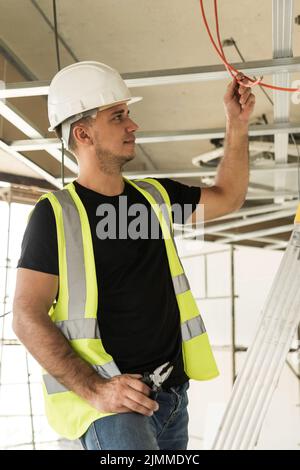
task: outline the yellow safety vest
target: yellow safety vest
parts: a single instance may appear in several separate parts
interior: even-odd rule
[[[121,373],[113,359],[105,350],[102,342],[97,319],[98,291],[92,239],[87,213],[82,202],[77,194],[73,182],[61,190],[43,195],[41,199],[48,198],[53,209],[57,231],[59,270],[59,296],[49,313],[53,322],[62,332],[78,355],[91,364],[100,375],[109,378]],[[210,380],[219,374],[204,325],[176,250],[173,235],[170,199],[164,187],[156,180],[148,178],[141,180],[125,180],[138,190],[147,199],[158,218],[165,243],[170,270],[180,314],[184,368],[189,378],[197,380]],[[73,392],[68,390],[52,376],[43,371],[43,385],[46,413],[50,425],[59,434],[69,439],[76,439],[83,435],[91,423],[100,418],[115,413],[101,413]]]

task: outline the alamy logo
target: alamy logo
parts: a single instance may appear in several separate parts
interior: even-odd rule
[[[120,196],[118,202],[118,206],[109,203],[101,204],[97,207],[96,215],[99,220],[96,226],[96,234],[99,240],[112,239],[130,239],[134,240],[141,239],[148,239],[171,238],[171,233],[170,214],[179,233],[181,234],[190,231],[190,226],[183,225],[189,220],[194,208],[194,213],[197,218],[197,232],[194,237],[198,240],[203,240],[203,205],[198,204],[196,208],[189,204],[174,204],[170,207],[165,204],[150,206],[145,204],[137,203],[128,205],[127,196]]]

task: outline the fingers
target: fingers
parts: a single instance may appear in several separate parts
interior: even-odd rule
[[[148,416],[152,416],[154,412],[158,410],[158,403],[148,397],[150,396],[151,390],[146,384],[141,381],[141,374],[123,374],[112,378],[106,385],[106,390],[104,405],[104,410],[103,407],[103,400],[101,404],[103,411],[122,412],[136,412]]]
[[[247,85],[251,83],[248,78],[243,75],[242,73],[238,73],[236,76],[236,80],[240,88],[246,90],[250,88]]]
[[[145,416],[152,416],[155,410],[151,410],[137,402],[136,402],[128,397],[125,397],[123,402],[123,406],[122,407],[118,412],[135,412],[141,414]]]
[[[240,88],[238,91],[240,96],[239,97],[239,103],[242,105],[244,105],[252,93],[250,88],[246,88],[246,89],[240,91]]]
[[[151,392],[151,388],[141,381],[140,378],[136,378],[137,374],[124,374],[122,380],[126,388],[124,388],[124,395],[122,401],[122,408],[148,416],[152,416],[154,411],[157,411],[158,407],[157,402],[149,398],[148,398]]]
[[[249,108],[247,107],[252,107],[255,105],[255,101],[256,99],[254,94],[250,92],[246,96],[246,93],[241,97],[240,102],[242,109]]]
[[[250,115],[254,109],[255,101],[255,96],[252,92],[252,87],[248,86],[249,79],[242,74],[243,73],[238,73],[233,79],[231,83],[227,86],[227,90],[223,100],[225,106],[226,116],[232,120],[237,119],[244,121],[249,120]]]
[[[241,96],[248,92],[252,93],[251,92],[251,88],[240,85],[239,84],[238,91]]]
[[[143,394],[138,392],[131,388],[126,391],[126,398],[125,396],[122,404],[129,408],[133,411],[140,413],[144,415],[151,416],[153,415],[154,411],[157,411],[159,407],[157,402],[149,398]]]
[[[234,97],[235,94],[237,89],[237,81],[234,77],[233,80],[228,84],[227,89],[225,96],[225,100],[229,100]]]
[[[129,386],[135,390],[138,391],[143,394],[149,396],[151,392],[151,388],[140,380],[135,379],[133,376],[133,375],[126,374],[125,376],[124,374],[124,379]]]
[[[242,94],[248,90],[250,89],[247,87],[242,86],[239,82],[244,79],[245,79],[245,83],[247,83],[247,79],[246,79],[243,74],[240,73],[235,76],[237,77],[233,77],[232,81],[228,84],[226,93],[225,97],[225,101],[229,101],[231,99],[235,97],[239,98],[239,94]]]
[[[238,90],[238,94],[237,96],[239,100],[241,106],[243,110],[245,107],[254,106],[255,102],[255,96],[252,92],[252,88],[243,85],[241,82],[247,84],[248,82],[247,78],[245,77],[241,74],[237,74],[236,78],[239,82],[237,92]]]
[[[130,400],[130,403],[126,401],[126,406],[131,406],[133,411],[134,411],[150,416],[159,408],[157,402],[149,398],[148,398],[151,392],[151,388],[140,380],[138,380],[127,375],[123,377],[125,381],[128,386],[126,393],[127,398]]]
[[[138,405],[134,402],[129,399],[125,398],[124,401],[123,405],[121,405],[113,412],[120,413],[129,413],[136,412],[140,414],[142,414],[146,416],[152,416],[153,412],[146,409]]]

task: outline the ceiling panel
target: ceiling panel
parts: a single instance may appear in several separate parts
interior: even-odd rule
[[[96,60],[109,64],[124,73],[221,64],[210,43],[201,18],[199,0],[57,0],[57,7],[60,42],[61,65],[65,66],[77,60]],[[41,80],[50,80],[57,70],[53,24],[52,0],[0,0],[0,28],[1,32],[0,49],[0,79],[9,83],[27,81],[29,76]],[[171,131],[222,128],[225,124],[223,99],[228,80],[133,88],[132,94],[144,96],[143,101],[133,106],[131,111],[142,132]],[[272,0],[223,0],[218,2],[221,33],[222,39],[233,37],[246,61],[272,59]],[[192,158],[215,148],[208,139],[191,142],[162,143],[137,145],[137,157],[124,168],[128,171],[154,169],[162,170],[174,170],[193,169]],[[54,137],[48,131],[46,97],[30,97],[7,100],[46,137]],[[251,123],[260,123],[263,115],[269,123],[273,123],[273,108],[263,92],[256,86],[257,103]],[[35,172],[2,151],[0,155],[0,171],[34,176]],[[59,163],[44,151],[27,153],[29,157],[56,177],[60,174]],[[23,134],[0,116],[0,138],[9,144],[13,140],[25,138]],[[270,172],[250,176],[253,188],[273,187],[275,177]],[[300,26],[293,23],[293,56],[300,56]],[[297,172],[287,174],[284,190],[297,191]],[[290,118],[292,122],[300,122],[300,103],[291,103]],[[229,62],[241,62],[240,58],[234,46],[227,46],[225,50]],[[214,31],[212,1],[205,0],[207,16]],[[300,0],[294,0],[294,16],[300,15]],[[201,184],[198,177],[185,180],[192,184]],[[299,74],[291,74],[291,81],[300,80]],[[272,84],[272,76],[265,76],[264,80]],[[273,98],[272,92],[268,90],[269,96]]]

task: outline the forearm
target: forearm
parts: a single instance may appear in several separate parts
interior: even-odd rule
[[[249,152],[248,129],[248,123],[231,123],[227,119],[224,151],[224,155],[218,168],[215,184],[224,195],[231,200],[234,209],[239,208],[244,202],[247,191],[249,180]]]
[[[54,377],[68,389],[74,392],[101,413],[114,413],[135,412],[150,416],[157,407],[157,403],[149,397],[151,389],[139,379],[143,377],[139,374],[119,374],[109,379],[103,378],[95,371],[89,363],[80,358],[72,348],[70,344],[49,317],[48,312],[58,292],[58,276],[21,268],[18,269],[13,308],[13,329],[16,335],[32,355],[48,373]]]
[[[105,381],[97,373],[87,362],[83,360],[77,355],[63,335],[51,320],[47,314],[41,316],[40,312],[35,312],[31,310],[26,312],[24,309],[15,316],[24,320],[14,321],[14,331],[26,348],[44,369],[67,388],[73,391],[85,400],[91,402],[96,392],[96,386]]]
[[[41,312],[34,312],[32,309],[24,315],[24,309],[16,310],[16,318],[24,318],[15,322],[13,326],[15,333],[28,350],[44,369],[70,390],[74,392],[90,404],[95,409],[103,413],[113,413],[136,412],[150,417],[158,408],[157,402],[149,398],[150,388],[140,380],[141,374],[126,374],[115,376],[110,379],[101,378],[88,363],[81,359],[73,350],[66,339],[52,322],[47,313],[41,316]],[[34,322],[30,320],[34,317]]]

